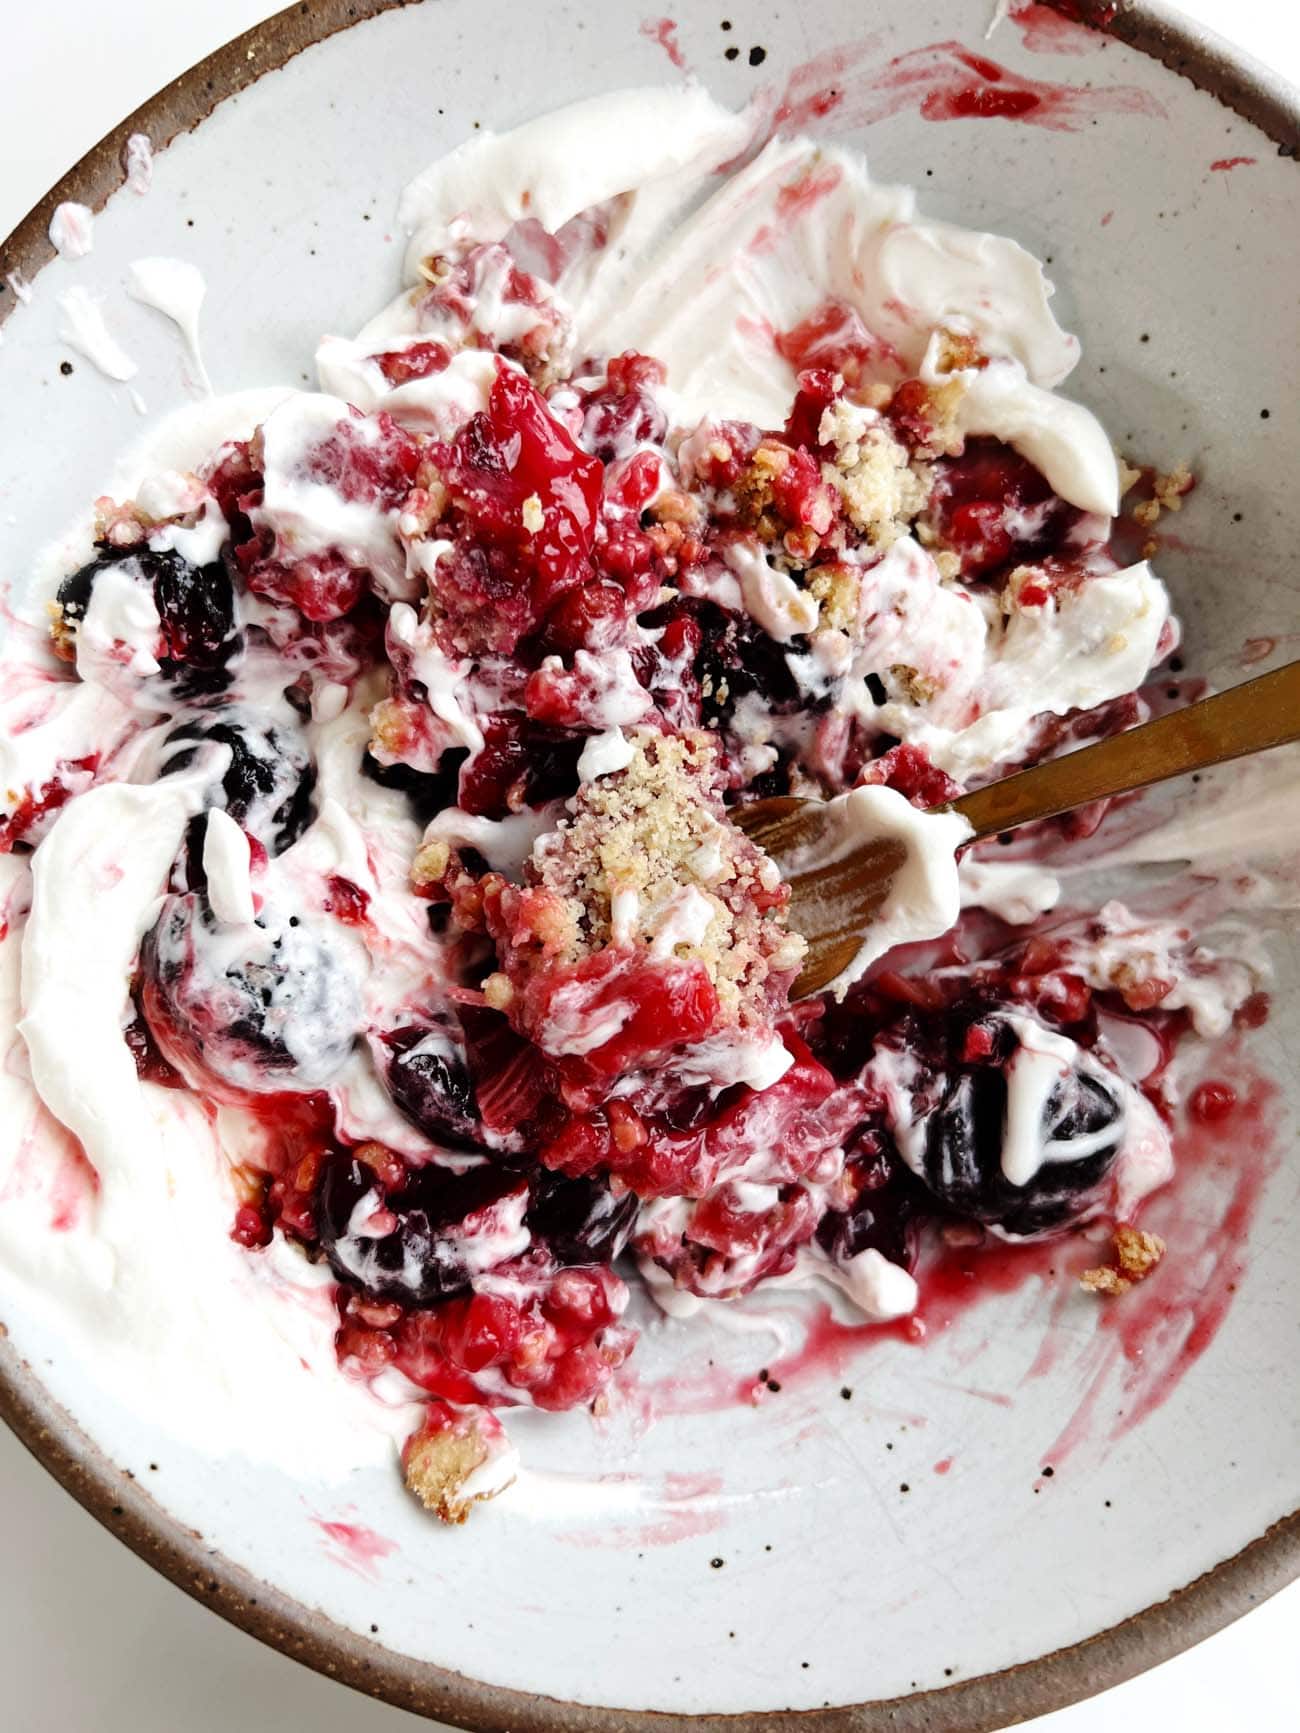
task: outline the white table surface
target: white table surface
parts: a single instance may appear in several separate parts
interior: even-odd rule
[[[0,1502],[4,1511],[0,1577],[0,1672],[7,1684],[0,1726],[4,1733],[366,1733],[411,1733],[430,1724],[329,1683],[243,1635],[165,1583],[97,1525],[0,1428]],[[0,233],[2,237],[71,164],[135,106],[219,44],[279,9],[258,0],[0,0],[0,164]],[[1188,1653],[1111,1692],[1028,1725],[1027,1733],[1128,1733],[1143,1727],[1187,1733],[1296,1733],[1300,1726],[1300,1586],[1299,1582],[1247,1617]],[[1293,0],[1185,0],[1185,10],[1300,82],[1300,15]]]

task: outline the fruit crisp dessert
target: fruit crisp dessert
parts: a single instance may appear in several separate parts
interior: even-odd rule
[[[836,1305],[882,1322],[914,1311],[928,1242],[953,1231],[1026,1242],[1092,1225],[1117,1233],[1118,1264],[1088,1270],[1086,1285],[1114,1297],[1153,1268],[1163,1248],[1136,1224],[1143,1199],[1173,1172],[1167,1101],[1113,1032],[1148,1021],[1164,1043],[1220,1033],[1255,984],[1251,971],[1117,905],[1052,922],[1056,877],[994,844],[956,857],[941,809],[961,790],[1142,720],[1142,683],[1179,641],[1161,581],[1119,552],[1120,467],[1102,427],[1058,388],[1079,354],[1052,317],[1041,267],[1014,242],[921,219],[910,191],[876,184],[852,152],[777,136],[690,89],[633,92],[608,150],[577,149],[610,98],[500,137],[482,132],[408,188],[406,286],[356,338],[321,342],[318,389],[245,393],[180,415],[143,444],[37,575],[30,620],[6,640],[5,891],[22,950],[8,989],[34,1089],[94,1173],[49,1301],[71,1314],[95,1299],[105,1366],[149,1406],[150,1367],[176,1368],[168,1398],[218,1435],[231,1389],[256,1393],[265,1425],[350,1465],[397,1441],[412,1492],[451,1522],[511,1480],[510,1409],[604,1409],[636,1344],[632,1286],[679,1319],[774,1283],[830,1287]],[[833,991],[791,1001],[803,951],[779,872],[730,820],[736,804],[777,793],[831,798],[866,789],[872,822],[905,825],[942,891]],[[1095,829],[1097,813],[1040,830],[1055,844]]]

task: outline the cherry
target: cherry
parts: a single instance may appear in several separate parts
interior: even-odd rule
[[[835,373],[824,367],[813,367],[799,373],[796,393],[784,432],[786,438],[792,445],[816,449],[820,447],[819,433],[820,423],[825,410],[841,395],[842,386]]]
[[[70,798],[91,786],[99,761],[99,754],[59,762],[55,777],[22,791],[9,791],[9,799],[14,802],[7,812],[0,814],[0,855],[12,852],[19,847],[34,847],[55,815]],[[6,924],[0,919],[0,934],[7,930]]]
[[[1039,1129],[1041,1160],[1032,1178],[1021,1186],[1006,1179],[1002,1166],[1009,1100],[1008,1073],[1022,1042],[1004,1012],[993,1010],[979,1019],[981,1034],[973,1040],[970,1014],[958,1010],[922,1026],[912,1017],[881,1035],[879,1046],[908,1055],[912,1067],[906,1123],[896,1134],[912,1146],[908,1157],[928,1191],[954,1213],[1021,1237],[1062,1230],[1086,1218],[1114,1162],[1124,1134],[1125,1118],[1120,1088],[1099,1063],[1083,1054],[1051,1085]]]
[[[579,649],[600,652],[613,648],[625,639],[633,611],[627,593],[621,585],[606,579],[594,579],[569,592],[558,601],[547,617],[535,641],[535,652],[528,660],[540,660],[549,654],[570,657]]]
[[[868,1133],[846,1164],[843,1184],[852,1190],[852,1200],[845,1209],[828,1210],[817,1226],[817,1241],[835,1262],[844,1263],[871,1248],[893,1263],[909,1269],[914,1264],[919,1217],[924,1205],[924,1194],[908,1170],[884,1151],[880,1139]]]
[[[718,1016],[718,995],[702,962],[641,962],[622,947],[610,945],[565,968],[557,967],[534,975],[524,988],[520,1024],[546,1052],[548,1020],[557,1009],[566,1028],[578,1021],[595,1026],[613,1023],[616,1032],[587,1052],[560,1055],[555,1063],[577,1084],[595,1084],[612,1078],[677,1045],[698,1041],[712,1029]]]
[[[486,1164],[459,1172],[433,1164],[406,1172],[397,1190],[388,1190],[371,1167],[345,1151],[326,1161],[318,1193],[317,1230],[326,1257],[339,1278],[377,1300],[395,1300],[406,1305],[424,1305],[468,1287],[473,1273],[519,1253],[527,1243],[526,1231],[510,1232],[509,1223],[521,1221],[528,1183],[517,1174]],[[374,1204],[368,1215],[357,1211],[369,1197]]]
[[[965,578],[985,577],[1012,562],[1027,563],[1053,552],[1077,514],[1054,494],[1045,477],[1023,457],[995,438],[969,438],[961,455],[936,462],[932,509],[942,539],[960,554]]]
[[[1189,1104],[1189,1110],[1193,1118],[1207,1124],[1220,1122],[1228,1117],[1237,1106],[1237,1094],[1231,1085],[1223,1081],[1212,1080],[1201,1083],[1192,1093]]]
[[[393,508],[400,505],[414,485],[421,458],[420,446],[385,412],[366,417],[354,408],[337,423],[332,433],[312,446],[302,461],[306,477],[331,489],[344,500]]]
[[[589,576],[603,476],[602,464],[579,448],[528,380],[515,369],[501,364],[485,411],[473,416],[443,455],[441,467],[462,523],[453,552],[440,563],[434,584],[451,619],[443,631],[471,646],[508,650],[545,616],[559,597]]]
[[[229,576],[220,562],[198,568],[173,550],[156,550],[146,546],[131,550],[104,550],[97,558],[63,580],[56,594],[66,622],[74,626],[85,619],[98,575],[113,567],[150,591],[159,617],[159,643],[156,654],[161,676],[179,699],[209,696],[226,688],[232,677],[231,667],[243,645],[237,625],[234,593]]]
[[[543,1170],[533,1182],[533,1196],[526,1219],[536,1241],[543,1243],[558,1264],[610,1263],[620,1254],[626,1244],[636,1218],[639,1200],[630,1190],[617,1197],[604,1182],[590,1178],[570,1179]]]
[[[291,542],[282,541],[273,521],[253,526],[263,502],[264,479],[252,446],[235,442],[221,450],[208,481],[232,527],[232,556],[250,591],[293,606],[309,621],[319,625],[341,619],[359,605],[368,588],[370,573],[335,548],[299,557]],[[352,407],[326,435],[308,448],[297,467],[303,478],[328,489],[345,501],[391,511],[400,506],[413,489],[422,459],[421,447],[385,412],[366,417]]]
[[[496,818],[572,794],[577,786],[577,764],[584,738],[513,714],[501,712],[481,724],[485,745],[462,766],[459,784],[459,806],[468,813]]]
[[[395,388],[415,380],[427,377],[445,370],[451,362],[451,351],[446,344],[433,340],[424,340],[397,350],[378,353],[373,358],[388,383]]]
[[[200,892],[168,897],[141,950],[142,1008],[164,1057],[183,1068],[201,1070],[236,1088],[256,1092],[315,1090],[336,1075],[351,1054],[362,1020],[360,993],[354,974],[343,963],[326,929],[313,930],[295,916],[285,920],[266,910],[247,930],[221,927]]]
[[[618,1322],[627,1303],[627,1288],[610,1269],[600,1266],[556,1269],[542,1251],[536,1251],[500,1268],[479,1291],[458,1294],[433,1308],[406,1313],[394,1329],[397,1368],[425,1389],[459,1404],[480,1400],[529,1402],[546,1411],[590,1404],[631,1350],[636,1337]]]
[[[705,720],[729,721],[740,698],[756,693],[770,714],[785,715],[797,711],[804,702],[783,648],[748,617],[701,598],[677,597],[664,607],[644,616],[644,625],[662,632],[651,656],[643,658],[645,671],[640,675],[653,693],[670,692],[680,685],[682,673],[688,670]]]
[[[384,1074],[389,1093],[399,1110],[434,1143],[450,1149],[480,1149],[482,1141],[482,1129],[463,1031],[451,1013],[431,1027],[413,1027],[397,1030],[383,1039],[388,1056]]]
[[[868,762],[858,776],[858,785],[883,785],[902,793],[913,804],[926,809],[947,804],[962,793],[961,785],[932,763],[924,749],[908,743],[901,743],[890,748],[879,757]]]
[[[630,351],[609,361],[605,384],[584,394],[582,431],[579,439],[584,449],[607,464],[630,456],[640,445],[661,443],[667,431],[667,417],[646,388],[662,384],[666,376],[662,363]]]

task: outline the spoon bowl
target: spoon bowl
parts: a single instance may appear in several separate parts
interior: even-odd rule
[[[965,846],[1012,829],[1300,739],[1300,664],[1299,660],[1135,728],[981,787],[934,811],[962,816],[971,827]],[[791,889],[790,923],[809,943],[804,966],[791,991],[797,999],[826,989],[851,965],[909,855],[906,846],[894,836],[868,836],[848,853],[832,851],[828,860],[822,845],[847,795],[828,802],[790,797],[773,797],[737,808],[731,815],[734,822],[775,860]]]

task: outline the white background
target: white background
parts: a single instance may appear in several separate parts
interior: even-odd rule
[[[140,1563],[77,1506],[0,1430],[0,1494],[4,1538],[0,1584],[0,1677],[5,1680],[2,1733],[324,1733],[415,1733],[428,1723],[349,1693],[255,1643],[182,1595]],[[0,61],[0,236],[4,236],[58,178],[124,115],[213,48],[278,9],[260,0],[0,0],[5,35]],[[1032,1723],[1027,1733],[1128,1733],[1144,1726],[1181,1733],[1296,1733],[1300,1726],[1300,1582],[1239,1623],[1182,1657],[1102,1697]],[[1300,22],[1293,0],[1187,0],[1185,10],[1300,82]]]

